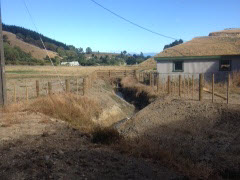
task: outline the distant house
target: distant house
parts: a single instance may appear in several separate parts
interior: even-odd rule
[[[160,73],[178,74],[201,73],[211,73],[226,74],[226,72],[240,71],[240,29],[236,29],[232,30],[226,30],[214,33],[210,33],[210,35],[206,37],[199,37],[185,43],[167,49],[163,51],[159,54],[154,57],[157,62],[157,71]]]
[[[61,62],[61,65],[64,66],[79,66],[80,65],[78,61],[73,61],[71,62]]]

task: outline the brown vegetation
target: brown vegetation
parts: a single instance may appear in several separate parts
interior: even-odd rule
[[[22,48],[20,49],[27,53],[30,53],[32,56],[33,57],[37,59],[44,59],[47,55],[45,50],[38,47],[25,42],[17,38],[15,34],[9,32],[3,31],[3,35],[7,35],[9,41],[11,46],[16,46]],[[53,58],[59,55],[55,52],[51,51],[48,50],[48,53],[51,58]]]
[[[231,31],[233,30],[228,30],[226,35],[227,32],[221,32],[221,36],[217,35],[213,36],[200,37],[192,39],[192,40],[174,47],[170,48],[167,49],[155,56],[158,57],[165,57],[186,56],[209,56],[230,55],[239,55],[240,53],[240,35],[236,36],[234,35],[235,31],[234,29],[232,34]],[[222,34],[225,34],[223,37]]]
[[[83,96],[78,96],[70,93],[68,94],[58,94],[44,97],[33,100],[28,103],[24,102],[24,103],[13,104],[5,108],[5,112],[16,112],[23,111],[36,112],[44,114],[54,118],[63,120],[68,122],[75,127],[91,132],[96,126],[92,119],[97,118],[101,113],[101,109],[97,101],[87,97]]]

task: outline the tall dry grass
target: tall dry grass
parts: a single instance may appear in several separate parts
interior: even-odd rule
[[[90,131],[94,129],[96,125],[92,120],[95,119],[99,116],[102,110],[97,101],[93,99],[83,96],[79,96],[74,94],[69,93],[67,94],[55,94],[55,95],[38,98],[32,101],[9,105],[9,106],[5,107],[4,112],[13,113],[11,112],[26,111],[42,113],[51,117],[63,120],[68,122],[72,125],[83,130]]]
[[[126,77],[121,80],[121,84],[123,88],[130,88],[136,92],[136,97],[138,97],[141,93],[145,93],[149,98],[153,98],[157,96],[157,95],[153,88],[149,86],[139,83],[135,78],[131,77]]]

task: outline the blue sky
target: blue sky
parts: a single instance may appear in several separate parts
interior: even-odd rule
[[[89,0],[25,0],[28,5],[40,33],[67,44],[72,44],[77,47],[83,47],[84,49],[89,46],[95,51],[110,52],[118,52],[124,50],[137,53],[142,52],[146,53],[151,52],[158,52],[162,51],[164,45],[172,42],[173,40],[155,35],[138,28],[116,17],[97,6]],[[180,39],[189,40],[197,36],[203,36],[207,35],[211,32],[221,30],[227,28],[233,28],[240,27],[240,0],[147,0],[95,0],[99,3],[126,18],[136,23],[160,33]],[[2,14],[3,22],[7,24],[20,26],[35,30],[24,6],[23,0],[2,0]]]

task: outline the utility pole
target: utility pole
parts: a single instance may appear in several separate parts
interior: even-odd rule
[[[0,106],[3,106],[7,104],[6,86],[5,71],[5,67],[4,52],[3,41],[2,24],[1,6],[1,1],[0,3]]]

